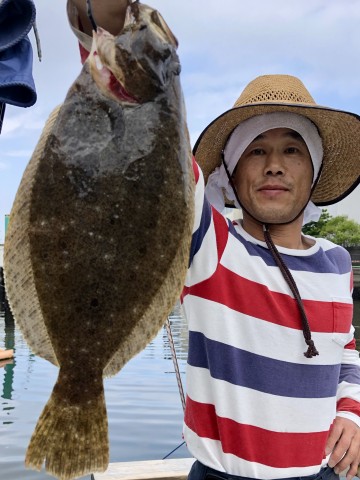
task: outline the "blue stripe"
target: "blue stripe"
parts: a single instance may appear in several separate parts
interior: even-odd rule
[[[342,364],[341,366],[339,382],[340,383],[344,381],[348,383],[353,384],[360,385],[360,368],[358,365],[348,364]]]
[[[319,250],[312,255],[306,256],[297,256],[287,255],[282,253],[281,255],[289,269],[295,271],[304,271],[316,273],[322,273],[345,274],[350,272],[351,268],[351,261],[348,253],[342,247],[334,246],[334,248],[324,251],[320,246]],[[259,245],[250,242],[243,238],[240,234],[236,232],[234,225],[230,225],[230,233],[238,240],[242,243],[250,256],[256,256],[262,258],[266,265],[271,266],[276,266],[274,259],[268,249]]]
[[[322,398],[336,396],[340,369],[340,365],[302,365],[268,358],[255,354],[206,338],[202,333],[190,331],[188,365],[209,369],[212,377],[240,386],[275,395],[299,398]]]
[[[191,246],[190,253],[190,260],[189,265],[192,262],[194,255],[198,252],[201,247],[203,239],[209,228],[212,218],[212,214],[210,205],[206,198],[204,197],[203,209],[200,223],[199,228],[193,233]]]

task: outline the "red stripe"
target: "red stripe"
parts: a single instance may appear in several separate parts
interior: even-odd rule
[[[219,263],[225,249],[228,239],[229,232],[228,229],[228,224],[225,218],[214,208],[212,208],[212,217],[214,225],[216,237],[217,250],[218,254],[218,261]]]
[[[192,159],[194,175],[195,179],[195,183],[197,184],[199,177],[199,167],[195,160],[195,158],[193,155]]]
[[[328,432],[302,433],[275,432],[252,426],[238,423],[230,419],[217,416],[213,405],[196,402],[187,397],[185,419],[185,424],[200,437],[216,440],[221,442],[224,453],[232,454],[247,461],[255,462],[277,468],[303,467],[320,464],[324,456],[324,450]]]
[[[182,291],[181,295],[180,296],[180,300],[182,304],[183,302],[184,298],[188,293],[189,295],[190,290],[190,287],[185,286]]]
[[[191,287],[191,294],[225,305],[234,310],[279,325],[295,329],[302,329],[301,319],[296,301],[288,295],[269,290],[266,286],[244,278],[219,265],[217,270],[211,278]],[[303,300],[311,330],[315,332],[324,332],[349,333],[352,319],[352,304]],[[341,312],[341,315],[337,314],[335,323],[334,311]]]
[[[343,348],[351,350],[356,350],[356,339],[354,338]]]
[[[216,238],[216,242],[218,257],[218,262],[219,262],[224,251],[228,240],[229,231],[228,230],[228,224],[225,218],[215,209],[211,207],[212,217],[212,221],[213,221]],[[184,287],[180,298],[182,303],[185,296],[190,293],[192,287]],[[196,162],[194,165],[197,166]]]
[[[348,412],[352,413],[358,416],[360,416],[360,403],[354,400],[347,398],[341,398],[337,403],[337,411]]]

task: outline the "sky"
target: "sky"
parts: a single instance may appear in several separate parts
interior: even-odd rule
[[[295,75],[302,80],[318,104],[360,114],[360,0],[226,0],[148,0],[148,4],[159,10],[179,41],[179,54],[182,67],[181,80],[186,104],[188,125],[193,145],[201,132],[212,120],[231,107],[249,81],[260,75],[277,73]],[[27,108],[7,106],[0,141],[0,244],[4,239],[4,216],[9,213],[23,173],[37,142],[46,119],[54,107],[62,102],[70,86],[80,72],[81,66],[77,42],[69,26],[66,15],[66,0],[35,0],[38,27],[42,49],[42,61],[38,61],[33,30],[28,34],[34,50],[33,72],[38,98],[35,106]],[[329,208],[331,215],[346,214],[360,222],[360,186],[356,191],[336,207]]]

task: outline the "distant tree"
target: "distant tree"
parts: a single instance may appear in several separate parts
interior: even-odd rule
[[[328,220],[322,229],[321,236],[330,240],[337,244],[345,247],[356,246],[360,245],[360,224],[355,221],[350,219],[346,215],[342,215],[331,218],[329,221]]]
[[[305,235],[309,235],[315,237],[321,237],[323,236],[321,232],[327,223],[332,217],[326,209],[323,209],[320,217],[318,221],[316,222],[310,222],[303,226],[302,230]]]
[[[331,216],[325,208],[322,212],[318,222],[311,222],[305,225],[302,230],[304,234],[312,236],[325,238],[337,244],[345,247],[356,246],[360,246],[360,224],[353,220],[349,219],[347,215],[342,215],[334,217]]]

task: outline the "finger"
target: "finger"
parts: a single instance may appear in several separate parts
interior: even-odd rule
[[[339,440],[341,436],[342,432],[343,429],[335,422],[332,426],[326,443],[325,452],[326,455],[330,454],[333,451],[336,444]]]
[[[348,466],[353,459],[354,461],[354,457],[349,458],[349,457],[346,458],[347,455],[350,455],[351,443],[351,437],[342,435],[338,441],[333,449],[330,457],[328,463],[329,466],[333,468],[336,466],[336,469],[342,460],[343,464],[339,466],[341,468],[346,461],[350,461],[345,465]]]
[[[350,467],[347,473],[346,474],[346,480],[350,480],[358,474],[358,470],[360,458],[358,457],[356,461],[351,463]]]
[[[339,473],[352,467],[351,474],[353,469],[357,470],[358,463],[359,457],[359,442],[354,437],[350,442],[346,448],[347,443],[343,442],[339,447],[339,449],[335,448],[334,454],[334,458],[329,462],[329,466],[334,466],[335,473]],[[334,465],[331,464],[335,461],[338,460]]]
[[[357,473],[357,469],[349,469],[349,470],[346,474],[346,480],[351,480],[355,477]]]

